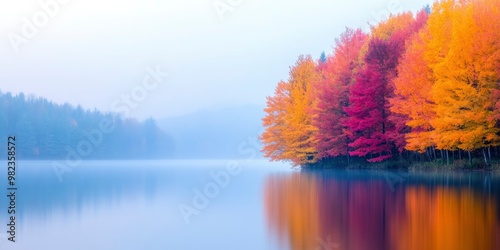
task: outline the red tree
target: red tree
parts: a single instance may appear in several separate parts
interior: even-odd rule
[[[317,109],[314,111],[315,123],[319,131],[317,136],[318,142],[316,147],[318,152],[318,159],[348,155],[348,147],[349,139],[342,121],[348,118],[344,109],[349,103],[349,89],[355,81],[355,75],[360,67],[359,53],[368,36],[360,30],[347,29],[336,42],[336,46],[333,55],[328,57],[325,63],[319,64],[318,69],[321,73],[320,84],[317,85],[320,90],[317,97],[318,101]]]
[[[354,149],[349,155],[364,157],[370,155],[369,162],[379,162],[392,157],[393,142],[390,139],[390,133],[395,130],[395,125],[390,120],[389,99],[393,94],[393,88],[389,81],[396,73],[397,63],[401,48],[390,42],[374,38],[370,43],[365,59],[365,68],[357,77],[356,82],[351,89],[351,95],[349,99],[351,104],[345,110],[349,116],[345,123],[349,130],[353,141],[349,146]]]
[[[394,32],[389,39],[394,55],[397,59],[399,65],[399,61],[406,49],[406,45],[411,39],[414,36],[425,26],[428,18],[428,14],[426,9],[423,9],[418,12],[415,19],[406,26]],[[395,113],[391,113],[389,119],[394,125],[394,129],[389,131],[388,132],[388,137],[394,144],[399,153],[400,153],[404,150],[407,143],[405,135],[410,132],[410,128],[406,125],[409,120],[409,116]],[[389,76],[388,83],[393,90],[395,88],[394,81],[398,73],[397,68],[393,68]]]
[[[410,130],[406,125],[407,117],[390,112],[390,100],[394,95],[394,85],[393,81],[397,75],[397,67],[401,56],[405,50],[405,41],[425,25],[428,15],[423,9],[414,18],[410,13],[404,13],[394,17],[374,28],[375,35],[370,42],[365,57],[365,69],[358,74],[356,82],[351,89],[350,98],[351,105],[344,109],[349,116],[344,123],[347,127],[353,142],[348,145],[354,150],[349,155],[365,157],[370,155],[369,162],[378,162],[392,157],[392,152],[397,150],[400,154],[404,149],[406,142],[404,134]]]

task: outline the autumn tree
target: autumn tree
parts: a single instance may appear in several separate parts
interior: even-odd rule
[[[405,148],[412,151],[425,152],[426,149],[434,145],[432,127],[429,121],[435,117],[434,104],[431,93],[431,89],[433,85],[432,73],[424,58],[425,48],[421,36],[417,34],[411,41],[398,66],[398,77],[394,80],[395,92],[395,96],[391,101],[391,112],[408,117],[405,124],[412,129],[406,135],[406,144]]]
[[[290,76],[287,82],[280,82],[277,86],[274,97],[267,97],[266,117],[263,118],[263,124],[266,131],[259,137],[264,144],[263,149],[264,155],[272,160],[285,160],[290,161],[294,164],[301,165],[316,162],[316,137],[317,129],[313,122],[314,116],[310,115],[312,109],[316,106],[314,85],[318,82],[317,77],[316,64],[310,56],[300,56],[297,62],[290,70]]]
[[[318,81],[318,74],[316,70],[316,64],[310,56],[300,56],[295,65],[291,68],[290,75],[288,82],[290,89],[290,100],[286,108],[285,124],[286,128],[283,135],[287,148],[284,152],[283,156],[291,161],[295,164],[301,165],[316,162],[317,128],[313,123],[314,117],[311,112],[317,104],[315,97],[315,85]]]
[[[427,28],[421,28],[425,25],[428,18],[428,11],[425,9],[418,13],[411,38],[408,39],[405,51],[400,59],[398,67],[398,74],[394,81],[394,97],[390,100],[392,113],[404,117],[397,122],[404,122],[404,126],[409,126],[411,130],[404,134],[405,146],[407,150],[422,152],[433,145],[432,132],[432,127],[429,121],[434,117],[435,113],[433,100],[430,92],[433,84],[432,73],[425,59],[425,42],[428,37],[428,32]]]
[[[500,145],[499,131],[498,131],[500,116],[500,94],[500,32],[500,0],[477,0],[473,1],[472,14],[476,24],[474,44],[475,55],[478,61],[474,65],[478,80],[480,83],[481,93],[488,96],[484,99],[483,108],[486,112],[483,126],[485,126],[487,132],[483,136],[483,149],[487,146],[489,158],[491,158],[490,147]]]
[[[461,12],[456,0],[450,0],[441,2],[435,4],[433,13],[430,16],[428,25],[431,39],[429,39],[426,50],[426,59],[435,79],[435,83],[432,89],[432,95],[436,105],[436,116],[430,121],[435,130],[434,134],[434,138],[437,148],[441,150],[454,150],[458,149],[463,122],[458,101],[468,94],[464,92],[458,93],[466,84],[462,86],[454,86],[455,83],[462,85],[462,82],[452,82],[447,72],[451,65],[446,56],[450,54],[452,35],[456,23],[452,20],[456,19],[456,13]],[[457,94],[463,95],[461,98]]]
[[[263,145],[262,151],[265,157],[270,159],[273,161],[288,160],[283,156],[287,148],[284,136],[286,128],[286,123],[285,119],[287,110],[290,100],[289,86],[287,82],[280,81],[277,86],[274,95],[275,96],[267,97],[267,106],[264,111],[265,111],[266,115],[263,119],[263,125],[265,130],[259,139],[262,141]]]
[[[425,8],[416,13],[415,18],[411,14],[409,19],[406,13],[395,17],[396,20],[401,19],[403,20],[397,23],[405,23],[405,26],[398,25],[392,32],[389,40],[394,49],[395,56],[399,59],[397,65],[401,65],[400,59],[407,49],[410,40],[414,36],[424,27],[428,18],[428,13]],[[394,123],[394,129],[388,131],[389,140],[393,143],[399,153],[401,154],[407,145],[406,134],[410,132],[410,128],[407,126],[408,116],[395,112],[391,110],[391,114],[389,117],[390,122]],[[390,84],[392,89],[396,88],[395,78],[399,75],[398,66],[389,73],[388,83]],[[394,96],[388,100],[390,102],[398,96],[395,93]]]
[[[497,118],[500,111],[494,107],[498,99],[493,99],[498,89],[499,76],[498,70],[498,45],[498,34],[495,40],[488,36],[495,35],[484,30],[491,29],[491,22],[483,19],[496,18],[498,21],[498,5],[482,6],[480,1],[447,1],[441,6],[444,12],[450,15],[437,14],[437,18],[447,18],[451,24],[450,37],[446,51],[441,59],[440,63],[431,65],[436,81],[432,89],[433,97],[436,103],[436,115],[432,122],[436,135],[436,143],[438,148],[448,150],[462,149],[469,152],[478,149],[498,145],[500,140],[498,136]],[[436,24],[430,23],[430,27]]]
[[[309,57],[301,57],[291,69],[289,81],[278,84],[275,95],[268,98],[267,116],[263,119],[266,130],[260,139],[264,142],[264,154],[274,160],[288,160],[298,165],[313,163],[320,160],[347,155],[363,157],[370,162],[380,162],[398,154],[403,157],[404,149],[420,153],[441,150],[448,156],[448,151],[463,150],[470,152],[481,150],[487,165],[491,162],[490,148],[500,146],[500,31],[500,0],[443,0],[435,3],[431,10],[428,6],[415,14],[408,12],[391,16],[386,20],[372,27],[369,36],[358,30],[347,29],[336,42],[333,54],[328,56],[324,52],[316,63]]]
[[[413,14],[410,12],[406,12],[396,15],[391,15],[387,20],[380,23],[372,27],[371,34],[372,37],[378,39],[387,41],[392,38],[394,34],[404,30],[408,30],[408,28],[413,24],[414,20]]]
[[[353,141],[350,145],[354,150],[350,155],[359,156],[366,156],[371,155],[369,162],[378,162],[392,157],[393,149],[402,152],[406,143],[404,136],[406,132],[406,117],[391,113],[390,102],[394,95],[394,79],[398,75],[397,68],[399,60],[405,49],[407,39],[423,27],[427,19],[427,14],[423,9],[415,17],[409,12],[393,16],[386,21],[372,28],[372,36],[364,59],[365,69],[358,75],[358,79],[351,92],[351,105],[345,109],[350,117],[345,123],[348,127]]]
[[[349,116],[349,118],[345,123],[349,130],[351,139],[354,141],[348,145],[354,149],[349,153],[353,156],[358,156],[362,157],[375,154],[375,156],[367,160],[370,162],[378,162],[392,157],[391,152],[391,146],[387,139],[386,133],[387,125],[387,114],[384,105],[385,99],[384,95],[385,89],[385,83],[382,75],[373,68],[367,68],[357,77],[357,81],[351,90],[350,102],[350,106],[344,109]]]
[[[349,138],[345,127],[342,122],[348,117],[344,110],[349,104],[349,89],[355,81],[355,76],[360,67],[359,54],[361,48],[367,39],[367,35],[360,30],[355,30],[347,28],[340,38],[336,40],[336,44],[333,55],[329,57],[320,69],[321,78],[319,78],[318,105],[315,111],[316,116],[315,123],[318,129],[318,142],[316,146],[319,159],[330,157],[344,156],[348,155],[348,148]]]

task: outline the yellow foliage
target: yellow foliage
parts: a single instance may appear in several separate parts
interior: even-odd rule
[[[317,143],[316,134],[318,130],[313,124],[314,117],[310,115],[312,110],[316,104],[315,97],[315,89],[314,85],[318,83],[319,74],[316,70],[316,65],[310,56],[304,57],[300,56],[295,66],[291,69],[289,82],[290,86],[290,92],[291,100],[288,104],[285,122],[287,129],[284,134],[287,149],[284,154],[285,158],[291,159],[294,164],[304,164],[316,162],[316,150],[315,146]]]
[[[485,29],[491,29],[478,19],[481,15],[474,15],[479,9],[476,2],[468,1],[443,1],[436,11],[435,17],[430,18],[429,27],[432,32],[427,57],[429,64],[433,71],[436,82],[432,89],[433,98],[436,103],[436,117],[430,122],[435,129],[435,142],[438,149],[453,150],[460,149],[469,151],[489,146],[499,145],[500,139],[496,134],[500,131],[496,126],[496,120],[492,117],[498,117],[498,112],[495,108],[494,92],[498,90],[497,82],[500,78],[497,68],[490,62],[499,49],[492,50],[490,46],[484,46],[483,34]],[[441,26],[438,32],[436,25],[444,25],[451,28],[444,32]],[[439,32],[446,33],[446,38],[441,34]],[[447,51],[442,49],[447,47]],[[493,7],[491,11],[495,11]]]

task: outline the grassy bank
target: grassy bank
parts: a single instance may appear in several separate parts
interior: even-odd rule
[[[321,169],[338,168],[361,169],[398,169],[421,170],[458,170],[462,171],[466,170],[477,171],[500,171],[500,160],[492,160],[490,164],[486,164],[481,158],[473,158],[470,163],[468,160],[453,160],[449,162],[439,159],[431,161],[419,161],[397,160],[391,160],[375,163],[371,163],[367,162],[362,159],[330,159],[321,161],[311,164],[300,166],[303,168],[312,168]]]

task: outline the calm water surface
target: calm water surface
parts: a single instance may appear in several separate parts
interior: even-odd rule
[[[500,249],[500,173],[447,172],[433,173],[375,170],[345,170],[299,171],[286,164],[257,161],[212,160],[208,161],[92,161],[84,162],[71,172],[63,174],[60,182],[51,166],[51,162],[19,162],[17,176],[16,243],[7,242],[6,225],[0,233],[0,249],[253,249],[490,249]],[[0,200],[0,218],[4,226],[8,222],[7,207],[6,174],[4,170],[0,179],[3,194]]]

